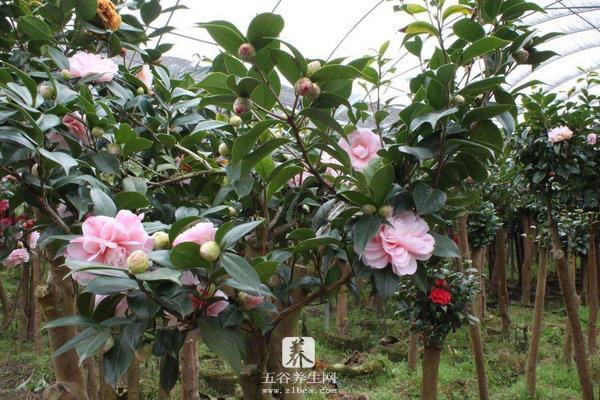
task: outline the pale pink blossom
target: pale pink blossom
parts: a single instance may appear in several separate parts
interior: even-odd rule
[[[216,290],[212,296],[206,288],[204,282],[198,279],[196,275],[189,271],[182,272],[180,279],[183,286],[196,286],[197,295],[191,294],[189,296],[192,306],[194,310],[203,309],[204,311],[203,316],[214,317],[221,313],[228,305],[227,296],[222,290]],[[186,327],[183,323],[178,320],[177,317],[165,311],[165,315],[168,321],[168,326],[175,327],[180,330],[184,330]]]
[[[70,211],[64,203],[59,203],[59,204],[57,207],[57,212],[59,216],[63,219],[73,216],[72,212]]]
[[[6,212],[9,209],[10,205],[9,200],[5,199],[1,199],[3,200],[0,200],[0,214],[2,214]]]
[[[555,128],[548,132],[548,141],[553,144],[566,140],[570,139],[572,137],[573,133],[568,127],[564,126],[560,126],[556,128]]]
[[[336,159],[332,157],[329,153],[323,152],[321,156],[321,162],[325,164],[337,165],[341,165],[341,163]],[[330,176],[335,178],[339,176],[340,174],[339,170],[334,168],[330,166],[327,166],[325,173]]]
[[[299,187],[310,177],[314,175],[309,172],[305,171],[303,171],[292,177],[288,182],[288,186],[293,188],[294,187]]]
[[[264,300],[264,296],[255,296],[244,292],[240,292],[238,296],[242,306],[245,310],[251,310],[262,304]]]
[[[593,133],[589,133],[591,134],[588,134],[586,139],[588,144],[593,145],[595,145],[597,142],[597,134]]]
[[[361,172],[368,164],[371,160],[377,157],[377,151],[382,149],[380,137],[368,129],[359,128],[347,136],[347,138],[342,138],[338,141],[338,145],[349,155],[353,168]]]
[[[151,72],[150,67],[147,65],[145,63],[137,73],[136,76],[139,80],[143,82],[147,89],[151,89],[153,81],[153,76]]]
[[[28,237],[28,245],[30,249],[35,249],[37,248],[37,244],[39,240],[40,236],[40,234],[38,231],[34,231],[30,233]]]
[[[4,265],[8,267],[15,267],[29,261],[30,257],[29,252],[23,248],[19,248],[12,251],[4,261]]]
[[[96,74],[99,76],[94,80],[97,82],[111,82],[118,69],[117,65],[111,60],[96,54],[84,52],[79,52],[69,58],[70,71],[71,77],[80,78]]]
[[[82,142],[85,144],[89,144],[90,140],[87,128],[85,124],[85,116],[82,116],[78,111],[73,112],[62,117],[62,124],[66,126],[69,132],[78,138]]]
[[[426,260],[430,258],[433,252],[435,240],[429,233],[429,227],[423,219],[412,212],[407,211],[401,214],[388,219],[388,224],[382,224],[379,231],[366,245],[362,258],[363,262],[369,267],[377,269],[385,268],[388,264],[392,265],[393,270],[396,275],[410,275],[415,273],[417,268],[417,260]]]
[[[124,318],[129,307],[128,304],[127,297],[124,296],[117,304],[115,308],[115,312],[114,316],[118,318]],[[94,297],[94,311],[98,306],[104,299],[108,297],[107,295],[97,295],[97,293]]]
[[[211,222],[200,222],[195,225],[191,228],[179,234],[172,243],[172,247],[175,247],[179,244],[185,242],[192,242],[201,245],[208,241],[213,241],[216,233],[216,229]]]
[[[94,216],[87,218],[83,224],[82,230],[83,236],[71,240],[65,252],[65,257],[76,260],[101,263],[124,269],[127,257],[136,250],[141,250],[147,253],[152,252],[154,239],[145,232],[141,221],[143,215],[138,216],[127,210],[120,210],[115,218],[104,216]],[[87,282],[94,278],[91,274],[84,272],[75,272],[72,278],[81,283]]]
[[[52,131],[47,134],[47,139],[52,143],[56,145],[56,149],[63,150],[69,150],[69,146],[66,140],[60,133],[56,131]]]

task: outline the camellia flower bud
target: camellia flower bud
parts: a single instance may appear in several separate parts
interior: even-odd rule
[[[251,101],[249,98],[245,97],[240,97],[236,98],[233,105],[233,112],[239,116],[243,115],[247,113],[251,110]]]
[[[141,87],[138,87],[136,91],[137,95],[143,95],[145,93],[145,89],[144,88],[140,86]]]
[[[220,246],[214,241],[207,241],[200,246],[200,256],[206,261],[211,262],[215,261],[219,258],[221,251]]]
[[[264,300],[264,296],[255,296],[244,292],[239,292],[238,297],[240,304],[243,309],[248,311],[253,309],[262,304]]]
[[[244,43],[239,47],[238,52],[238,57],[242,60],[246,62],[252,63],[255,61],[256,51],[255,47],[250,43]]]
[[[320,86],[316,83],[313,83],[311,87],[311,88],[306,96],[309,99],[314,101],[315,100],[320,96],[321,92]]]
[[[230,217],[233,217],[237,215],[237,211],[234,207],[230,206],[228,206],[228,213]]]
[[[320,69],[321,69],[321,65],[320,61],[316,60],[307,64],[307,76],[311,76],[317,71]]]
[[[104,134],[104,129],[101,127],[97,126],[92,129],[92,133],[91,131],[93,137],[98,138],[102,137]]]
[[[383,218],[388,218],[392,217],[393,213],[394,210],[392,206],[387,205],[379,208],[378,213],[379,216]]]
[[[230,150],[227,144],[225,143],[220,143],[218,150],[219,154],[224,157],[228,156],[230,154]]]
[[[461,95],[457,94],[457,95],[453,97],[452,102],[456,105],[460,105],[465,103],[465,98]]]
[[[116,155],[120,155],[121,151],[121,149],[119,145],[115,143],[109,143],[107,146],[107,151],[111,154]]]
[[[151,236],[154,240],[154,250],[159,250],[168,249],[170,245],[169,236],[166,232],[158,231],[160,232],[156,232]]]
[[[376,211],[377,213],[377,208],[373,205],[371,204],[367,204],[362,206],[362,210],[364,214],[369,215],[374,214]]]
[[[60,74],[63,79],[68,80],[71,78],[71,74],[69,70],[67,69],[63,69]]]
[[[302,77],[296,81],[295,85],[294,85],[296,93],[300,96],[307,96],[312,89],[313,84],[311,80],[310,79],[306,77]]]
[[[149,259],[147,255],[143,250],[137,250],[130,254],[126,261],[126,264],[129,271],[135,274],[142,273],[148,270],[150,264]]]
[[[529,53],[528,51],[524,49],[519,49],[521,50],[516,51],[513,56],[515,60],[518,64],[523,64],[527,61],[529,57]]]
[[[43,98],[47,100],[51,99],[53,98],[55,94],[54,90],[52,86],[47,84],[40,84],[38,88],[38,91]]]
[[[237,128],[238,127],[242,124],[242,120],[239,116],[235,115],[229,118],[229,124],[232,126]]]
[[[106,340],[106,341],[103,347],[103,351],[106,352],[110,350],[114,345],[114,340],[112,336]]]

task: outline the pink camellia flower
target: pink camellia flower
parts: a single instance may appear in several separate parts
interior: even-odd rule
[[[341,138],[338,142],[339,146],[349,155],[353,168],[359,171],[361,171],[367,166],[369,162],[377,156],[377,151],[382,148],[380,138],[369,129],[359,128],[347,136],[347,138]]]
[[[37,248],[37,244],[39,240],[40,236],[40,234],[38,231],[34,231],[30,233],[28,237],[28,245],[30,249],[35,249]]]
[[[570,139],[572,137],[573,133],[568,127],[564,126],[560,126],[556,128],[555,128],[548,132],[548,141],[553,144],[566,140]]]
[[[264,300],[264,296],[255,296],[244,292],[240,292],[238,296],[239,299],[242,307],[246,310],[251,310],[262,304]]]
[[[65,252],[65,257],[76,260],[94,262],[110,265],[124,269],[127,257],[136,250],[141,250],[147,253],[152,252],[154,239],[146,233],[141,222],[143,215],[138,216],[127,210],[120,210],[115,218],[104,216],[94,216],[87,218],[83,224],[82,230],[83,236],[71,240]],[[93,275],[85,272],[75,272],[72,278],[81,283],[85,283],[93,279]]]
[[[428,233],[429,227],[423,219],[412,212],[407,211],[401,214],[388,219],[389,224],[382,224],[379,231],[366,245],[362,258],[364,263],[372,268],[381,269],[391,263],[394,273],[399,276],[415,274],[417,267],[417,260],[426,260],[430,258],[433,252],[435,241],[433,237]]]
[[[303,171],[292,177],[288,182],[288,186],[293,188],[294,187],[299,187],[310,177],[314,175],[309,172],[305,171]]]
[[[589,133],[591,134],[588,134],[586,139],[588,144],[593,145],[595,145],[597,142],[597,134],[593,133]]]
[[[118,69],[117,65],[111,60],[92,53],[79,52],[69,58],[70,71],[71,77],[80,78],[92,75],[98,74],[98,77],[94,80],[97,82],[111,82]]]
[[[216,233],[216,229],[211,222],[200,222],[195,225],[191,228],[181,233],[173,240],[172,247],[175,247],[179,244],[185,242],[192,242],[201,245],[208,241],[213,241]]]
[[[115,308],[115,312],[114,316],[118,318],[124,318],[129,307],[128,304],[127,297],[124,296],[117,304]],[[107,295],[97,295],[97,293],[94,297],[94,311],[98,306],[104,299],[108,297]]]
[[[85,144],[89,144],[90,141],[87,128],[84,122],[86,118],[76,111],[70,114],[65,115],[62,119],[62,124],[66,126],[69,132],[76,136],[79,140]]]
[[[145,84],[146,88],[150,89],[152,85],[153,81],[153,76],[151,72],[150,68],[148,65],[144,64],[141,68],[136,75],[137,78]]]
[[[73,216],[72,212],[68,210],[67,206],[63,203],[60,203],[57,208],[57,212],[59,216],[63,219]]]
[[[6,227],[10,226],[14,224],[14,219],[11,217],[2,217],[4,218],[0,218],[0,226],[5,227]]]
[[[2,214],[6,212],[9,208],[10,207],[9,200],[5,199],[1,199],[3,200],[0,200],[0,214]]]
[[[204,283],[197,278],[191,271],[184,271],[180,278],[182,285],[189,286],[196,286],[196,289],[198,296],[191,294],[189,296],[194,310],[204,309],[205,316],[214,317],[221,313],[228,305],[227,296],[222,290],[216,290],[212,296],[205,287]],[[180,330],[184,330],[186,328],[184,324],[177,319],[177,317],[165,311],[165,315],[168,321],[168,326],[175,327]],[[213,301],[216,297],[217,301]]]
[[[23,248],[20,248],[13,250],[5,260],[4,262],[5,266],[10,267],[15,267],[24,263],[28,262],[30,258],[29,252]]]

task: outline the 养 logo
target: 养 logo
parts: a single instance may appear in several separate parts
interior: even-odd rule
[[[282,366],[286,368],[312,368],[315,364],[315,342],[313,337],[285,337],[282,341]]]

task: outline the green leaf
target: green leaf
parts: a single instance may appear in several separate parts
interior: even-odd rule
[[[91,19],[96,15],[97,9],[97,0],[75,0],[75,9],[77,18],[85,21]]]
[[[277,269],[281,262],[275,261],[264,261],[256,264],[254,267],[258,274],[261,282],[266,284]]]
[[[423,182],[419,182],[415,188],[412,195],[418,215],[422,215],[429,214],[440,211],[444,206],[446,202],[446,194],[442,191],[431,187]]]
[[[203,89],[212,94],[231,94],[233,93],[232,89],[228,87],[227,82],[229,76],[221,72],[214,72],[206,75],[196,86]]]
[[[287,184],[287,182],[295,176],[303,171],[305,169],[302,167],[293,165],[282,168],[278,172],[269,179],[266,190],[266,198],[268,202],[276,192],[280,189]]]
[[[505,82],[504,76],[496,76],[493,77],[482,79],[471,83],[467,85],[459,91],[459,94],[475,96],[498,87],[501,84]]]
[[[69,69],[69,63],[68,59],[62,52],[55,48],[47,45],[42,46],[42,54],[43,54],[51,58],[55,64],[59,69]]]
[[[435,241],[434,249],[433,254],[434,256],[446,258],[447,257],[453,257],[457,258],[460,257],[460,252],[456,243],[451,239],[447,236],[438,234],[434,232],[429,233],[434,237]]]
[[[47,323],[42,329],[50,329],[59,327],[70,326],[79,326],[86,327],[99,328],[99,324],[93,320],[82,316],[68,316],[53,320]]]
[[[180,280],[181,272],[168,268],[159,268],[154,270],[138,274],[136,274],[136,279],[144,281],[170,281],[179,284],[181,284]]]
[[[171,228],[169,231],[169,241],[172,243],[179,234],[184,231],[190,228],[198,222],[201,218],[197,216],[191,216],[178,220],[172,224]]]
[[[134,352],[125,342],[122,335],[115,338],[113,347],[103,355],[103,366],[104,378],[114,387],[115,387],[119,379],[129,367],[134,356]]]
[[[126,157],[134,153],[149,149],[155,144],[151,140],[144,138],[138,137],[124,145],[123,150],[123,156]]]
[[[19,25],[27,35],[33,39],[38,40],[48,41],[52,40],[52,34],[48,25],[42,20],[36,17],[32,16],[25,16],[20,18]]]
[[[223,250],[230,247],[245,236],[254,230],[265,221],[261,219],[261,220],[254,221],[235,226],[227,230],[227,232],[223,235],[221,240],[219,244]]]
[[[391,267],[386,267],[382,269],[374,270],[374,275],[375,287],[378,294],[384,298],[389,298],[394,294],[398,287],[399,282],[399,278],[393,271]]]
[[[457,160],[461,162],[467,171],[470,177],[472,177],[475,181],[480,182],[484,182],[488,177],[488,173],[487,169],[483,163],[479,160],[469,153],[462,152],[457,155]]]
[[[462,63],[463,65],[468,63],[474,59],[502,47],[510,42],[507,41],[494,36],[489,36],[477,40],[467,47],[464,51],[462,55]]]
[[[369,184],[369,188],[373,196],[375,204],[379,206],[383,204],[388,194],[392,188],[394,181],[394,167],[390,164],[386,164],[377,170],[373,176]]]
[[[331,65],[326,65],[319,69],[311,76],[311,80],[315,82],[329,81],[333,80],[354,79],[361,76],[362,74],[358,69],[349,65],[333,64]]]
[[[400,30],[400,32],[404,33],[408,35],[427,34],[433,36],[439,36],[439,31],[431,24],[427,22],[423,21],[417,21],[412,23],[411,23]]]
[[[70,155],[66,153],[55,151],[52,152],[39,147],[38,151],[43,157],[52,161],[60,166],[64,169],[66,175],[69,175],[70,169],[77,166],[78,164],[77,160]]]
[[[110,330],[104,329],[97,332],[93,335],[79,342],[75,347],[77,352],[79,356],[79,366],[81,366],[85,360],[99,352],[100,349],[105,345],[107,341],[111,336]]]
[[[127,191],[123,191],[116,194],[115,198],[115,202],[119,210],[123,209],[130,210],[135,210],[141,208],[148,207],[148,202],[147,197],[138,192]]]
[[[209,34],[217,44],[233,55],[237,55],[239,47],[245,42],[245,38],[243,36],[235,26],[229,22],[225,21],[213,21],[211,22],[198,24],[199,27],[206,29]]]
[[[123,190],[131,192],[136,192],[140,193],[144,195],[147,193],[147,185],[145,180],[141,178],[129,176],[129,177],[124,178],[122,182]]]
[[[90,190],[90,196],[94,205],[94,215],[102,215],[110,217],[114,217],[117,213],[117,208],[112,199],[105,193],[98,189],[94,188]]]
[[[243,258],[233,253],[225,252],[221,256],[219,263],[231,278],[246,287],[253,288],[255,291],[260,292],[261,284],[260,278],[255,269]]]
[[[314,237],[316,238],[311,238],[301,241],[297,245],[293,247],[293,253],[297,254],[301,253],[318,248],[322,246],[330,245],[339,246],[341,245],[340,241],[331,237]]]
[[[513,105],[505,104],[491,104],[484,107],[480,107],[472,109],[465,114],[464,118],[464,122],[465,126],[469,126],[473,122],[486,120],[511,110],[515,107]]]
[[[469,42],[474,42],[481,39],[485,36],[485,31],[483,27],[478,23],[468,18],[463,18],[465,19],[461,19],[454,24],[452,28],[454,33],[460,38],[465,40]]]
[[[450,16],[459,13],[465,15],[469,15],[471,14],[473,10],[471,7],[461,4],[455,4],[446,8],[443,12],[443,20],[447,19]]]
[[[159,0],[150,0],[150,1],[143,3],[140,9],[140,14],[144,24],[148,25],[160,16],[162,9]]]
[[[319,109],[312,108],[308,108],[303,110],[298,114],[305,115],[310,118],[313,122],[317,123],[317,122],[321,123],[327,127],[332,129],[338,132],[344,137],[347,135],[342,127],[330,114]]]
[[[352,228],[353,239],[355,247],[355,251],[360,255],[362,255],[366,245],[370,239],[372,239],[379,230],[383,222],[383,220],[378,216],[374,214],[370,215],[364,215],[359,218]]]
[[[180,270],[190,269],[200,267],[203,260],[200,257],[199,253],[200,247],[197,243],[191,242],[184,242],[179,244],[171,250],[170,260],[174,267]]]
[[[199,329],[203,340],[207,347],[230,365],[233,370],[239,373],[242,364],[241,361],[245,351],[244,341],[239,332],[231,328],[223,328],[217,318],[203,318],[198,320]]]
[[[248,41],[255,46],[257,50],[265,46],[280,34],[284,27],[284,20],[280,15],[269,13],[262,13],[253,18],[248,27],[247,35]]]

